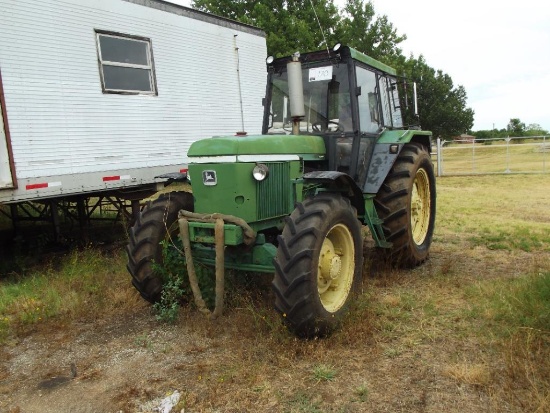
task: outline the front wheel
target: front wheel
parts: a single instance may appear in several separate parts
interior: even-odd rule
[[[376,209],[379,216],[384,221],[383,227],[387,240],[393,243],[392,247],[388,252],[388,257],[392,262],[404,267],[414,267],[427,259],[432,239],[435,224],[436,198],[435,178],[431,158],[426,147],[417,143],[410,143],[405,145],[375,198]]]
[[[273,287],[276,296],[275,307],[282,315],[290,330],[300,337],[308,338],[327,335],[335,329],[346,312],[352,295],[356,292],[361,282],[363,261],[361,227],[355,212],[348,199],[338,194],[323,194],[306,200],[298,205],[288,218],[284,230],[278,239],[279,244],[275,262],[275,272]]]
[[[153,271],[153,263],[162,264],[162,240],[172,242],[177,239],[179,233],[178,220],[178,212],[182,209],[193,210],[193,199],[192,194],[185,192],[171,192],[160,195],[158,199],[148,202],[141,212],[135,224],[130,230],[129,243],[127,247],[128,261],[127,268],[132,277],[132,284],[147,301],[154,303],[160,299],[163,286],[163,279]]]

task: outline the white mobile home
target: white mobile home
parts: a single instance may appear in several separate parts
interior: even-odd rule
[[[186,151],[194,140],[214,135],[234,134],[238,131],[260,133],[262,110],[261,101],[265,91],[265,34],[259,29],[159,0],[0,0],[0,204],[68,197],[77,195],[96,196],[106,191],[123,195],[143,191],[144,197],[164,183],[155,176],[185,169]]]

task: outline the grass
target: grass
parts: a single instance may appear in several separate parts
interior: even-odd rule
[[[237,278],[228,292],[227,311],[218,323],[209,323],[191,307],[180,310],[181,319],[169,327],[181,332],[181,339],[172,341],[144,331],[128,339],[128,347],[154,351],[155,362],[163,366],[183,355],[183,361],[143,391],[137,381],[130,385],[138,388],[131,394],[150,395],[155,384],[159,391],[170,386],[184,390],[185,407],[191,411],[382,412],[460,411],[465,412],[491,411],[530,412],[550,412],[550,246],[550,180],[546,175],[510,175],[438,178],[438,214],[430,261],[413,270],[375,268],[366,263],[363,290],[339,331],[324,340],[298,341],[282,325],[273,308],[268,279],[258,279],[260,286],[250,281],[251,277]],[[125,267],[123,248],[108,252],[97,249],[76,250],[66,254],[51,256],[34,264],[5,270],[0,281],[0,342],[9,343],[34,327],[57,325],[80,320],[109,320],[147,307],[132,288]],[[25,262],[24,255],[15,261]]]
[[[546,205],[550,205],[550,179],[545,175],[521,176],[499,176],[491,176],[462,178],[458,177],[447,177],[438,181],[438,208],[436,240],[443,239],[454,244],[461,243],[467,246],[486,246],[490,249],[537,251],[550,251],[550,222]]]
[[[331,366],[323,364],[319,364],[314,367],[313,372],[313,378],[316,382],[325,381],[331,381],[335,379],[337,373],[335,368]]]
[[[497,174],[508,173],[550,173],[550,153],[548,149],[548,140],[536,139],[526,139],[521,142],[513,139],[508,146],[504,141],[493,142],[490,146],[483,143],[451,144],[444,145],[442,151],[442,167],[444,175],[461,174],[468,174],[493,173]]]
[[[65,319],[69,320],[81,318],[101,317],[118,311],[122,308],[130,308],[141,304],[139,297],[128,284],[125,274],[125,258],[118,254],[104,253],[96,248],[85,250],[74,250],[66,255],[50,257],[47,261],[24,273],[12,272],[2,278],[0,285],[0,338],[7,338],[10,332],[35,324],[40,324],[52,319],[60,320]]]

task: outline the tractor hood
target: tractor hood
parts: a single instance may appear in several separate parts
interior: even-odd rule
[[[205,157],[235,155],[257,155],[288,154],[297,155],[305,160],[321,160],[325,158],[325,145],[323,140],[320,136],[304,135],[254,135],[252,136],[234,136],[214,137],[196,141],[189,148],[188,153],[189,161],[193,162],[193,157]]]

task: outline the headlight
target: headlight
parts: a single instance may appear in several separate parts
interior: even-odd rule
[[[268,175],[269,169],[266,164],[257,164],[254,168],[252,173],[255,180],[259,181],[263,181]]]

